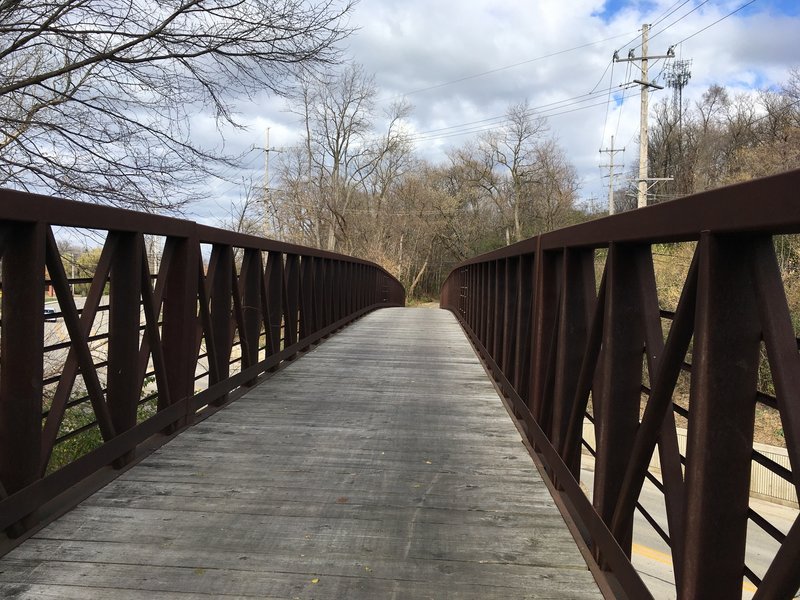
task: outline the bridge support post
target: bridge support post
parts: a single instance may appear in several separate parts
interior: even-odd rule
[[[110,275],[107,399],[110,416],[117,436],[136,425],[140,389],[137,380],[141,312],[140,305],[143,238],[140,233],[115,233],[118,237],[118,243],[112,261]],[[133,450],[115,460],[114,467],[121,468],[133,459]]]
[[[533,354],[531,372],[530,408],[534,417],[546,435],[550,437],[550,420],[546,403],[547,385],[547,369],[557,311],[558,270],[557,265],[557,256],[552,252],[544,251],[541,247],[541,241],[538,237],[535,263],[533,317]]]
[[[691,417],[688,424],[685,499],[686,529],[682,580],[678,585],[678,598],[740,597],[746,544],[750,473],[760,337],[760,328],[750,266],[753,247],[740,238],[725,238],[703,233],[701,237],[697,304],[690,395]]]
[[[519,301],[517,307],[517,313],[515,340],[516,345],[515,354],[513,384],[524,403],[528,404],[529,392],[532,330],[533,266],[534,262],[531,254],[521,256],[517,264],[517,287],[519,291]],[[482,265],[474,265],[482,273]],[[522,417],[518,413],[516,417]]]
[[[506,259],[499,259],[495,261],[495,276],[493,286],[494,302],[493,319],[495,323],[493,330],[492,344],[490,348],[491,356],[501,372],[503,368],[503,351],[505,332],[503,328],[505,323],[505,297],[506,289],[505,285],[506,263]],[[496,381],[500,381],[500,373],[494,373],[494,377]]]
[[[516,346],[513,334],[516,330],[516,321],[518,317],[517,307],[518,301],[518,257],[505,258],[504,305],[504,323],[503,328],[504,334],[501,360],[502,368],[509,381],[513,381],[515,374],[515,356]]]
[[[44,325],[43,305],[44,285],[42,277],[45,267],[45,227],[41,224],[15,224],[7,226],[1,233],[6,249],[2,256],[2,334],[0,345],[0,451],[0,499],[25,487],[38,479],[41,456],[43,353]],[[13,537],[20,535],[24,529],[13,525],[7,532]]]
[[[636,253],[645,250],[644,248],[611,243],[606,264],[606,294],[602,344],[593,396],[593,414],[595,423],[597,451],[596,455],[593,503],[598,513],[607,525],[611,524],[638,426],[641,400],[642,364],[644,341],[643,319],[637,294],[631,292],[638,288],[638,281]],[[633,511],[627,515],[622,515],[617,542],[629,558],[632,553]]]
[[[267,354],[272,355],[280,352],[281,334],[281,322],[283,314],[282,298],[283,294],[284,272],[283,258],[281,254],[276,252],[269,252],[265,273],[266,293],[265,297],[267,321]]]
[[[240,332],[242,363],[243,370],[254,365],[258,362],[260,333],[262,318],[262,292],[261,288],[262,280],[262,264],[261,251],[256,249],[245,249],[240,276],[240,283],[239,287],[242,299],[242,315],[244,331]],[[255,385],[257,379],[253,378],[244,384],[248,386]]]
[[[300,339],[305,339],[316,331],[316,315],[314,298],[315,292],[315,275],[314,261],[319,259],[311,257],[304,256],[301,261],[300,278],[300,319],[299,323]],[[301,350],[308,350],[308,345]]]
[[[587,343],[591,307],[595,298],[594,255],[593,250],[565,249],[563,254],[562,275],[562,284],[559,308],[558,328],[556,335],[554,386],[552,413],[551,441],[556,449],[564,448],[577,391],[578,381],[576,374],[580,372]],[[568,465],[575,478],[580,478],[580,451],[572,457],[572,462]]]
[[[191,398],[194,394],[195,372],[197,349],[197,306],[198,287],[197,266],[200,260],[199,245],[196,238],[171,238],[166,242],[173,252],[165,289],[162,334],[170,402],[174,403]],[[169,433],[192,422],[194,413],[193,408],[189,404],[184,418],[164,433]]]
[[[485,346],[489,357],[494,358],[494,341],[498,325],[496,317],[497,313],[497,261],[492,261],[488,263],[487,276],[488,277],[486,289],[487,299],[487,329]]]
[[[299,257],[289,253],[286,258],[285,270],[284,275],[285,279],[284,288],[284,320],[285,342],[287,346],[293,346],[298,340],[299,295]],[[294,357],[290,357],[286,360],[289,360]]]
[[[232,345],[232,301],[233,279],[233,257],[232,248],[227,245],[214,245],[212,250],[211,263],[209,273],[212,277],[210,284],[211,313],[210,317],[214,343],[216,347],[214,354],[216,358],[216,376],[209,379],[211,384],[217,383],[228,378],[230,373],[230,360]],[[224,404],[228,398],[228,393],[212,402],[218,406]],[[212,361],[212,354],[209,350],[209,361]]]
[[[334,283],[334,270],[336,262],[327,258],[324,262],[324,295],[322,298],[323,306],[324,324],[325,328],[334,322],[334,304],[335,300]]]
[[[316,331],[324,328],[327,324],[327,312],[325,304],[327,293],[327,285],[326,277],[327,259],[321,258],[314,258],[314,265],[315,269],[314,278],[314,307]]]

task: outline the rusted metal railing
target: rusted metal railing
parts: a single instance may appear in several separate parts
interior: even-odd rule
[[[0,527],[16,537],[63,507],[74,487],[99,472],[122,467],[165,437],[208,415],[252,386],[260,377],[363,314],[377,308],[404,304],[404,287],[378,265],[350,257],[203,226],[193,222],[0,189],[0,258],[2,262],[2,312],[0,326]],[[98,245],[91,276],[69,277],[75,258],[61,249],[70,236]],[[49,287],[56,300],[45,316],[44,297]],[[75,286],[86,288],[85,298],[72,294]]]
[[[744,577],[757,587],[755,598],[792,598],[800,585],[800,520],[785,532],[749,506],[750,461],[758,461],[797,488],[800,484],[800,354],[775,247],[780,235],[800,233],[800,170],[713,191],[545,234],[467,261],[454,268],[443,286],[441,305],[457,315],[506,397],[553,485],[557,502],[569,513],[595,562],[592,568],[614,595],[639,599],[652,595],[630,563],[635,509],[641,511],[670,548],[678,598],[741,598]],[[680,243],[691,258],[677,303],[672,310],[660,305],[654,254]],[[791,470],[753,450],[754,416],[759,403],[779,412]],[[756,574],[746,562],[748,526],[761,529],[774,539],[777,550],[764,574]],[[638,502],[646,479],[662,491],[667,523],[661,525]],[[583,449],[593,456],[595,472],[591,500],[579,486]],[[685,456],[678,451],[675,418],[687,419],[688,441]],[[768,370],[771,390],[758,389],[759,369]],[[581,438],[586,421],[595,432],[596,448]],[[660,456],[660,476],[647,470],[654,451]],[[679,401],[678,382],[689,372],[684,401]]]

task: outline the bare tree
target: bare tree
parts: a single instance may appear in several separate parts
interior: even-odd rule
[[[552,138],[537,146],[536,153],[536,160],[538,175],[537,179],[532,182],[531,191],[533,198],[534,222],[537,234],[553,230],[568,223],[570,219],[570,214],[576,201],[579,188],[578,178],[575,169],[568,160],[562,148]]]
[[[739,94],[733,95],[719,85],[710,86],[701,99],[684,113],[682,129],[677,127],[677,120],[665,101],[655,106],[655,124],[650,133],[650,171],[654,176],[665,177],[674,176],[676,180],[663,184],[660,196],[672,198],[720,186],[789,170],[800,166],[800,109],[797,72],[793,71],[788,82],[778,90],[762,90],[756,95]]]
[[[452,181],[459,190],[458,194],[468,199],[473,208],[494,204],[494,216],[482,215],[485,239],[487,224],[499,225],[499,233],[507,245],[563,224],[563,219],[572,208],[577,196],[577,177],[557,142],[548,135],[548,125],[545,119],[535,114],[526,103],[509,106],[504,126],[482,135],[476,144],[469,144],[450,153]]]
[[[322,204],[318,197],[317,189],[311,182],[312,175],[309,166],[309,155],[304,145],[297,145],[281,153],[278,165],[280,185],[270,193],[269,208],[272,225],[277,237],[283,240],[321,248],[324,217]]]
[[[539,147],[548,129],[546,119],[535,115],[531,110],[527,102],[510,106],[507,115],[507,125],[500,130],[491,132],[483,139],[483,145],[488,151],[494,163],[493,169],[498,168],[504,171],[503,192],[495,196],[500,210],[505,216],[506,224],[506,244],[522,240],[525,214],[531,207],[531,185],[541,179],[539,171]]]
[[[318,3],[287,0],[0,0],[0,184],[149,210],[176,209],[194,197],[193,185],[221,166],[234,164],[234,157],[226,157],[220,147],[206,147],[192,140],[189,124],[191,115],[209,109],[220,124],[236,125],[232,102],[264,90],[286,95],[291,75],[299,69],[313,70],[338,61],[337,43],[351,32],[343,19],[352,7],[352,0],[322,0]]]
[[[257,184],[251,180],[243,182],[242,192],[238,200],[232,203],[227,207],[219,207],[227,215],[218,219],[217,226],[227,230],[250,235],[269,237],[271,226],[268,213],[269,209],[266,205],[264,196],[265,192],[263,185]]]
[[[357,232],[353,231],[351,216],[371,211],[371,198],[381,200],[389,186],[408,166],[411,147],[402,123],[411,107],[403,103],[391,107],[386,117],[387,124],[383,134],[376,128],[375,99],[377,92],[373,76],[365,72],[360,65],[350,64],[338,74],[303,79],[291,109],[301,117],[305,135],[301,149],[288,153],[281,162],[280,173],[285,188],[293,192],[283,199],[294,204],[284,209],[291,213],[302,211],[304,218],[294,222],[302,225],[306,234],[311,234],[309,242],[326,249],[354,252]]]

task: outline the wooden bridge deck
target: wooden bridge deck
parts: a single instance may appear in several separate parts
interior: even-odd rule
[[[448,312],[428,309],[384,309],[371,314],[335,336],[228,407],[184,433],[0,560],[0,598],[277,598],[284,599],[597,598],[601,594],[496,393],[454,318]]]

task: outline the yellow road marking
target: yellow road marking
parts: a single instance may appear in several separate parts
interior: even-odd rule
[[[670,566],[672,566],[671,556],[667,554],[645,546],[633,542],[632,547],[632,552],[644,557],[661,563]]]
[[[633,542],[632,547],[632,552],[648,559],[670,566],[672,566],[672,561],[670,555],[648,547]],[[744,580],[742,587],[743,590],[752,593],[756,593],[757,589],[754,585]]]

